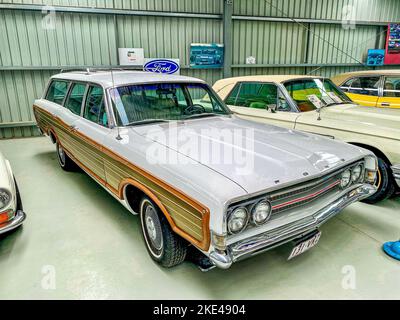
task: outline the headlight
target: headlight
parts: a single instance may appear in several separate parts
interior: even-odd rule
[[[233,234],[236,234],[242,231],[247,225],[249,219],[249,215],[247,209],[242,207],[233,211],[230,215],[228,219],[228,231]]]
[[[0,209],[7,207],[10,202],[12,197],[9,191],[8,191],[4,189],[0,189]]]
[[[362,173],[362,171],[363,169],[361,165],[357,165],[357,166],[353,168],[351,178],[353,183],[354,182],[358,182],[360,180]]]
[[[350,184],[351,182],[351,176],[352,174],[350,170],[348,169],[342,173],[340,186],[341,186],[342,190],[343,189],[347,188]]]
[[[261,225],[268,221],[271,215],[272,210],[271,205],[268,201],[260,201],[254,208],[252,214],[252,219],[253,223],[257,225]]]

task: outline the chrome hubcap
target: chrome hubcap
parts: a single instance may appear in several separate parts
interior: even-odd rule
[[[161,225],[156,212],[152,206],[148,206],[146,209],[144,218],[146,230],[149,238],[149,240],[154,249],[158,251],[162,249],[163,245],[163,243]]]
[[[152,241],[154,241],[156,238],[156,232],[154,224],[154,222],[151,217],[147,217],[146,220],[146,224],[148,233]]]

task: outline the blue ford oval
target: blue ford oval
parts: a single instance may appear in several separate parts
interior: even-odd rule
[[[144,65],[144,71],[151,72],[168,74],[172,74],[176,73],[179,69],[179,65],[175,62],[171,60],[161,59],[156,59],[158,60],[154,60],[150,61]]]

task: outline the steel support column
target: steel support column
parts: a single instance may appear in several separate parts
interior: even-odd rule
[[[232,76],[232,26],[233,2],[233,0],[221,0],[224,1],[223,12],[223,31],[224,53],[224,59],[223,78],[227,78]]]

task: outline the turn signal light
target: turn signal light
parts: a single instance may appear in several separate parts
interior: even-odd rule
[[[10,210],[3,212],[0,213],[0,225],[8,221],[12,218],[12,211]]]

